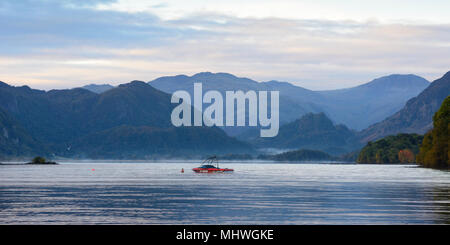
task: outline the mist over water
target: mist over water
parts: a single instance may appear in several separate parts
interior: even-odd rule
[[[414,165],[369,165],[310,163],[295,164],[273,163],[222,163],[221,167],[235,168],[235,173],[209,174],[194,173],[191,169],[198,166],[199,162],[160,162],[156,163],[138,162],[67,162],[54,166],[0,165],[0,224],[446,224],[450,223],[450,172],[421,168]]]

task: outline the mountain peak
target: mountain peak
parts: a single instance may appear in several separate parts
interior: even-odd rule
[[[201,75],[211,75],[215,73],[209,72],[200,72],[195,74],[192,76]]]
[[[380,77],[373,80],[360,86],[361,87],[401,87],[403,88],[408,87],[420,87],[427,86],[429,85],[429,81],[419,76],[412,74],[391,74],[391,75]]]
[[[115,87],[109,84],[90,84],[82,87],[82,88],[98,94],[100,94],[110,89],[114,88]]]
[[[146,83],[142,81],[136,80],[134,80],[130,82],[129,83],[121,84],[117,87],[144,87],[142,86],[148,87],[146,86],[152,87],[150,86]]]
[[[334,128],[334,124],[333,123],[323,112],[318,112],[320,113],[308,113],[304,115],[299,119],[296,122],[300,130],[316,130],[320,128],[321,129],[329,129]]]
[[[196,74],[195,73],[192,77],[192,78],[207,77],[215,77],[232,78],[238,78],[234,75],[229,73],[220,72],[216,73],[208,72],[201,72]]]
[[[449,79],[450,79],[450,71],[447,72],[447,74],[446,72],[442,78]]]
[[[274,147],[280,149],[304,149],[319,150],[336,155],[352,151],[360,146],[352,140],[354,137],[354,132],[350,130],[346,127],[341,125],[334,125],[332,121],[327,117],[325,113],[307,113],[295,121],[281,126],[279,130],[279,134],[275,137],[271,138],[260,138],[250,137],[246,140],[251,140],[260,147]]]

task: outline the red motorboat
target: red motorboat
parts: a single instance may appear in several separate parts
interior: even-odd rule
[[[233,169],[225,168],[220,168],[219,165],[218,160],[216,156],[212,156],[203,161],[201,166],[196,168],[193,168],[193,171],[199,173],[206,173],[225,172],[230,172],[234,171]]]

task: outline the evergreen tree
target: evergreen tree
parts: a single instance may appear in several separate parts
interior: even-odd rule
[[[450,168],[450,153],[449,149],[450,139],[449,133],[450,129],[450,95],[444,101],[441,106],[439,110],[434,114],[433,119],[433,129],[428,132],[425,136],[418,155],[416,159],[418,163],[419,163],[426,167],[439,168]]]

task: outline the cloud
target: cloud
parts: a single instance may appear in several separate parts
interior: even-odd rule
[[[18,84],[28,83],[38,88],[73,87],[93,82],[118,84],[137,79],[148,81],[163,75],[173,75],[182,73],[190,75],[201,71],[228,72],[262,81],[275,79],[288,81],[313,89],[328,89],[352,86],[368,81],[378,76],[394,73],[413,73],[434,79],[446,72],[450,63],[450,24],[428,24],[382,23],[371,20],[365,21],[343,20],[263,18],[245,18],[205,11],[166,21],[151,12],[129,12],[99,9],[95,7],[112,1],[36,1],[28,0],[24,2],[5,0],[0,3],[0,23],[2,27],[0,43],[0,80]]]
[[[2,26],[3,37],[1,41],[2,52],[29,52],[37,48],[49,48],[82,45],[96,45],[125,46],[129,43],[135,43],[160,40],[170,35],[170,30],[161,26],[157,17],[149,14],[129,14],[110,11],[99,11],[86,7],[98,3],[111,2],[106,0],[100,1],[54,1],[7,1],[1,1],[0,8],[0,22]]]

